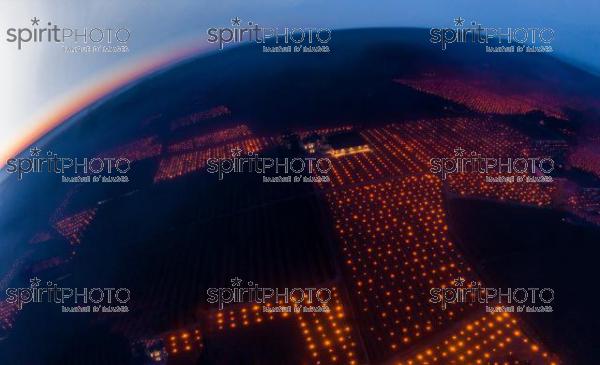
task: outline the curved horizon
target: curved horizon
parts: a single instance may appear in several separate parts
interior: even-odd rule
[[[76,90],[72,91],[49,107],[33,116],[30,120],[44,120],[37,122],[32,122],[37,125],[6,149],[0,152],[0,170],[4,169],[8,160],[18,156],[68,120],[103,98],[139,80],[144,77],[185,60],[210,51],[213,47],[203,46],[198,46],[199,41],[195,40],[193,44],[179,45],[172,46],[170,52],[156,51],[157,54],[146,55],[130,62],[114,76],[110,78],[99,77],[93,82]],[[110,75],[114,73],[109,70],[105,75]]]
[[[4,169],[8,160],[18,156],[68,120],[103,98],[151,74],[168,68],[182,61],[207,53],[217,49],[197,39],[167,46],[168,52],[158,50],[130,62],[112,78],[97,77],[95,81],[72,91],[28,120],[44,120],[39,122],[33,122],[36,126],[6,149],[0,152],[0,171]],[[570,66],[581,70],[593,76],[600,76],[600,71],[565,57],[553,54],[549,56]],[[421,27],[404,27],[384,26],[379,27],[339,28],[332,31],[341,31],[390,28],[394,29],[428,29]],[[110,69],[105,75],[113,74]]]

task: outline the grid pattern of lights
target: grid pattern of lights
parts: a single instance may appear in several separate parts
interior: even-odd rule
[[[198,149],[223,143],[229,141],[249,137],[253,134],[248,127],[243,124],[232,128],[224,129],[215,132],[199,135],[173,144],[168,147],[169,152],[180,152]]]
[[[240,148],[244,154],[249,153],[256,153],[260,151],[268,145],[270,140],[266,138],[251,138],[223,145],[175,155],[167,156],[160,161],[157,171],[154,177],[154,182],[173,179],[202,169],[206,165],[208,158],[232,158],[232,154],[231,150],[235,148]]]
[[[313,135],[326,136],[337,133],[350,131],[354,128],[350,125],[345,125],[347,126],[342,126],[326,128],[322,128],[304,131],[298,131],[297,133],[300,138],[303,139]]]
[[[541,344],[534,342],[521,331],[516,317],[507,313],[491,315],[486,315],[468,322],[447,337],[431,346],[425,347],[404,359],[398,361],[395,365],[430,365],[435,364],[452,365],[456,364],[511,365],[523,364],[558,365],[560,361],[544,350]]]
[[[164,336],[164,338],[167,344],[167,350],[170,355],[175,356],[179,354],[188,352],[201,350],[203,346],[201,332],[199,328],[194,328],[192,329],[187,329],[170,333]]]
[[[466,119],[440,120],[433,126],[428,120],[364,131],[363,136],[373,148],[375,153],[342,157],[334,161],[333,186],[319,185],[327,191],[327,199],[336,224],[335,228],[341,241],[347,270],[351,278],[352,303],[357,312],[358,325],[369,356],[373,360],[396,358],[417,348],[437,343],[437,338],[445,336],[458,325],[465,324],[470,329],[481,322],[488,326],[484,318],[475,320],[477,315],[473,303],[466,303],[443,310],[427,301],[430,288],[451,286],[455,278],[464,278],[467,282],[480,281],[449,238],[445,214],[442,204],[442,180],[427,173],[427,164],[432,154],[451,153],[442,147],[451,143],[439,143],[440,138],[454,138],[450,134],[460,134],[469,128]],[[476,364],[477,358],[472,361],[468,357],[481,351],[482,361],[502,359],[500,363],[519,364],[532,358],[529,352],[523,352],[524,346],[516,346],[516,342],[483,340],[478,346],[451,354],[443,351],[431,357],[442,345],[436,345],[401,364]],[[506,127],[499,139],[478,141],[479,152],[493,154],[507,148],[511,151],[527,151],[527,141],[522,139],[508,143],[514,132]],[[529,349],[535,354],[540,353],[543,361],[534,364],[557,364],[558,360],[541,351],[541,345],[533,343]],[[516,317],[505,323],[523,337],[525,345],[530,341],[516,323]],[[451,347],[455,349],[472,340],[468,336]],[[539,204],[512,194],[512,199],[525,203]],[[469,186],[460,180],[453,186],[466,190]],[[447,135],[435,133],[441,128],[450,128]],[[493,320],[502,321],[509,315],[505,314]],[[463,137],[464,146],[470,148],[467,137]],[[535,197],[539,192],[530,190],[529,195]],[[475,195],[482,193],[474,189],[468,192]],[[450,335],[450,339],[455,340],[459,335]],[[485,128],[495,127],[483,122]],[[513,357],[516,362],[506,362]],[[502,196],[491,196],[498,200]]]
[[[297,322],[299,330],[304,338],[306,351],[305,355],[307,363],[318,365],[341,364],[358,364],[361,358],[360,352],[356,338],[356,332],[352,328],[337,288],[332,287],[332,300],[328,304],[330,312],[299,313],[293,312],[262,312],[262,305],[243,306],[233,309],[222,311],[214,311],[209,315],[210,329],[217,331],[229,331],[262,324],[268,321],[292,319]],[[273,307],[273,303],[266,303],[266,307]],[[305,303],[305,305],[316,305],[313,303]],[[276,305],[287,305],[281,302]]]
[[[472,308],[470,304],[446,310],[428,303],[430,288],[450,286],[455,278],[462,277],[470,281],[477,278],[448,237],[446,220],[442,205],[440,180],[430,175],[422,175],[357,186],[328,192],[327,199],[335,220],[335,228],[341,240],[345,262],[351,277],[353,298],[363,334],[369,351],[383,356],[412,346],[414,342],[430,335],[439,329],[463,316],[465,312]]]
[[[530,91],[523,93],[511,93],[497,91],[489,85],[482,87],[482,81],[478,79],[469,80],[462,76],[458,78],[452,77],[443,77],[408,79],[395,79],[394,81],[419,91],[438,96],[451,101],[462,104],[473,110],[484,113],[497,114],[524,114],[532,111],[541,110],[546,114],[561,119],[567,119],[561,110],[561,103],[559,99],[549,94]]]
[[[454,149],[460,147],[467,151],[475,151],[483,156],[496,158],[505,157],[519,158],[531,156],[534,145],[528,138],[500,123],[488,119],[476,118],[445,118],[433,120],[420,120],[399,124],[394,124],[381,128],[364,131],[363,136],[377,153],[375,158],[383,169],[396,175],[425,173],[430,171],[430,159],[445,157],[449,158],[454,156]],[[517,202],[528,205],[543,206],[551,204],[555,188],[553,184],[531,184],[523,183],[503,184],[486,182],[484,174],[458,173],[448,176],[449,187],[459,195]],[[499,175],[491,172],[490,176]],[[515,173],[503,175],[519,175]]]
[[[54,223],[54,228],[73,245],[80,244],[85,230],[93,220],[97,212],[97,208],[91,208],[62,219]]]

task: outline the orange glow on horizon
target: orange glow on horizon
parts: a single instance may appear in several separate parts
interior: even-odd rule
[[[38,120],[30,131],[0,152],[0,168],[4,167],[7,160],[16,156],[65,121],[101,98],[144,76],[148,75],[158,70],[208,50],[208,47],[197,47],[202,42],[196,39],[195,46],[187,46],[178,48],[171,52],[162,52],[157,56],[153,54],[145,57],[140,61],[132,61],[114,76],[97,82],[91,87],[80,90],[70,91],[64,98],[66,102],[61,101],[57,102],[60,106],[51,108],[51,110],[44,110],[32,117],[31,120]]]

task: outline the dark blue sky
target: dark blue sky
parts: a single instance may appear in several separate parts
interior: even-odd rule
[[[58,2],[43,0],[1,1],[0,7],[0,79],[4,85],[0,89],[0,157],[4,157],[8,147],[37,125],[41,118],[72,99],[73,95],[89,88],[125,68],[132,68],[151,57],[159,57],[181,48],[206,45],[206,29],[212,27],[229,26],[231,18],[237,17],[266,26],[289,27],[324,27],[332,29],[367,27],[453,27],[453,18],[460,17],[490,27],[552,27],[555,31],[555,38],[552,43],[555,55],[597,74],[600,70],[600,0],[569,1],[565,0],[492,1],[485,2],[468,0],[421,0],[417,1],[385,0],[377,1],[305,0],[223,0],[215,1],[193,0],[134,0],[120,1],[90,0],[62,0]],[[130,52],[125,54],[72,55],[67,53],[55,45],[40,44],[19,51],[5,41],[7,28],[29,26],[33,16],[66,27],[97,27],[124,26],[131,30]]]

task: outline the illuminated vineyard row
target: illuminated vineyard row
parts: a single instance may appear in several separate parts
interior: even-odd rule
[[[91,208],[67,217],[55,223],[53,227],[73,245],[80,243],[85,230],[92,221],[96,214],[98,208]]]
[[[558,365],[558,360],[543,349],[541,345],[534,342],[520,331],[516,317],[507,313],[488,315],[468,322],[459,330],[431,346],[427,347],[405,359],[398,361],[396,365],[426,365],[439,364],[443,365],[466,364],[489,364],[498,365],[535,364]],[[528,359],[525,363],[522,359]]]
[[[396,82],[422,92],[438,96],[451,101],[462,104],[473,110],[484,113],[503,114],[523,114],[540,109],[547,115],[562,119],[566,119],[561,110],[561,102],[554,95],[533,92],[523,93],[508,93],[499,91],[497,85],[495,88],[480,81],[455,78],[435,77],[437,78],[395,79]]]
[[[300,138],[303,139],[313,135],[326,136],[337,133],[350,131],[354,128],[349,125],[345,126],[342,126],[326,128],[318,128],[318,129],[298,131],[297,133]]]
[[[584,188],[573,193],[567,199],[567,204],[571,211],[581,217],[595,224],[600,224],[600,189],[596,188]]]
[[[442,181],[435,176],[423,173],[423,161],[429,157],[426,148],[406,138],[402,139],[395,131],[396,126],[389,126],[387,130],[373,130],[362,133],[376,152],[337,159],[334,164],[335,188],[328,191],[327,200],[335,221],[335,229],[340,239],[348,274],[351,282],[352,303],[357,313],[358,325],[371,360],[381,360],[434,343],[439,336],[444,336],[457,324],[474,322],[475,308],[470,302],[444,309],[429,302],[431,288],[451,286],[454,279],[461,277],[468,282],[477,281],[477,277],[450,240],[444,211],[442,205]],[[431,347],[424,353],[402,364],[454,364],[461,359],[476,364],[467,357],[481,350],[482,361],[489,361],[485,354],[504,359],[514,355],[519,359],[530,360],[531,356],[522,352],[523,346],[499,341],[476,344],[462,351],[462,345],[472,340],[467,336],[451,347],[460,351],[443,352],[441,344]],[[396,178],[375,179],[399,173],[397,171],[420,173],[416,175]],[[497,145],[483,146],[485,151],[497,150]],[[516,332],[522,333],[515,322],[511,325]],[[424,125],[406,126],[410,130]],[[551,362],[533,362],[538,365]]]
[[[463,277],[470,281],[476,279],[470,268],[448,238],[444,212],[441,203],[441,182],[430,174],[353,187],[328,193],[328,202],[335,220],[335,228],[342,242],[342,249],[351,280],[351,289],[360,325],[370,352],[383,356],[412,346],[414,342],[427,337],[463,315],[471,309],[471,305],[460,306],[455,310],[444,310],[428,302],[430,288],[449,286],[456,277]]]
[[[362,131],[363,138],[368,142],[372,152],[341,157],[333,160],[334,170],[331,174],[331,187],[338,187],[350,184],[363,183],[376,179],[427,173],[431,171],[431,158],[451,158],[455,156],[454,149],[461,148],[469,153],[475,151],[485,157],[510,157],[514,158],[531,156],[529,139],[501,124],[482,119],[453,118],[455,119],[421,120]],[[448,176],[449,187],[457,193],[464,196],[473,196],[501,200],[508,200],[537,206],[550,204],[555,188],[553,184],[522,183],[492,183],[485,180],[486,174],[458,173]],[[498,176],[498,173],[489,172],[487,176]],[[503,176],[513,176],[518,175],[513,172]]]
[[[168,156],[162,159],[159,164],[158,169],[154,177],[154,182],[173,179],[202,169],[206,165],[209,158],[232,158],[232,149],[240,148],[244,154],[251,153],[256,153],[260,151],[269,144],[269,139],[263,138],[250,138],[244,140],[223,145],[175,155]]]
[[[204,134],[187,139],[183,141],[177,142],[168,147],[169,152],[180,152],[198,149],[223,143],[231,140],[240,139],[251,136],[253,134],[246,125],[240,125],[235,127],[221,130],[215,132]]]
[[[358,346],[355,332],[351,326],[337,289],[335,286],[332,290],[332,299],[328,304],[330,311],[310,313],[280,312],[276,313],[262,312],[261,306],[257,305],[239,307],[233,310],[215,311],[209,316],[210,330],[223,331],[231,331],[241,327],[249,327],[262,324],[266,321],[289,319],[295,320],[305,342],[305,362],[318,365],[339,364],[348,364],[352,365],[361,363],[363,356]],[[267,303],[266,307],[273,307],[272,303]],[[277,305],[286,305],[281,302]],[[305,303],[309,306],[314,304]]]
[[[173,332],[166,335],[165,338],[167,344],[167,350],[171,355],[175,355],[182,352],[188,352],[194,350],[200,350],[203,346],[201,333],[199,328],[193,328],[195,329],[184,330]]]

